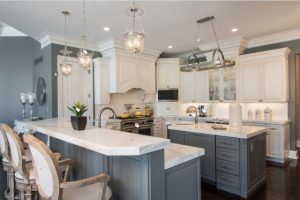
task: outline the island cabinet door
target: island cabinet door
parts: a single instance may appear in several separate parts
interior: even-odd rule
[[[184,144],[185,144],[185,133],[184,131],[170,130],[168,134],[168,137],[171,141],[171,143]]]
[[[186,132],[185,139],[185,144],[191,146],[197,147],[206,149],[205,150],[205,155],[201,157],[201,178],[210,183],[216,184],[215,183],[216,179],[215,168],[216,168],[215,163],[216,152],[215,151],[215,136],[211,135],[190,133]]]
[[[241,196],[246,198],[257,188],[266,180],[266,138],[265,134],[261,134],[261,135],[251,138],[247,140],[241,139],[240,144],[241,142],[241,172],[242,170],[241,177],[242,184],[241,191]]]

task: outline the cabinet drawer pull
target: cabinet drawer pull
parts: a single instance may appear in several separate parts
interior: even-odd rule
[[[222,144],[227,145],[234,145],[232,143],[224,142],[222,142]]]
[[[224,165],[221,166],[221,167],[228,170],[233,170],[233,169]]]
[[[225,154],[221,154],[222,156],[227,157],[233,157],[231,155]]]

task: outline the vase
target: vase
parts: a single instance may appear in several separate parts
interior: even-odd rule
[[[85,116],[78,117],[76,116],[71,116],[71,123],[74,130],[85,130],[87,122],[87,117]]]
[[[241,130],[242,126],[242,108],[240,104],[236,103],[233,103],[229,105],[229,126],[231,130]]]

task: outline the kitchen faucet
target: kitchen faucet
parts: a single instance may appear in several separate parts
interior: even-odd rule
[[[117,115],[113,108],[109,107],[105,107],[101,109],[101,112],[100,110],[98,117],[99,115],[99,122],[98,127],[101,128],[101,123],[102,113],[106,110],[110,110],[113,114],[113,118],[114,120],[117,116]]]
[[[198,122],[198,109],[194,106],[189,106],[186,111],[187,114],[189,114],[193,112],[194,114],[195,112],[195,121],[194,121],[196,125]]]

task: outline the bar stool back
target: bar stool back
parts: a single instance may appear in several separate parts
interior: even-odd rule
[[[24,140],[29,146],[32,156],[34,168],[36,172],[37,178],[38,190],[41,197],[44,198],[54,200],[81,200],[85,199],[92,200],[109,200],[111,197],[111,191],[107,185],[110,177],[106,174],[101,174],[81,180],[68,182],[61,176],[59,165],[52,152],[45,144],[33,136],[31,135],[24,136]]]
[[[6,133],[8,141],[11,154],[11,162],[15,172],[15,175],[16,187],[19,191],[20,198],[21,200],[25,198],[26,199],[31,200],[32,192],[37,191],[37,188],[35,179],[35,174],[32,166],[31,163],[25,163],[25,151],[22,143],[18,135],[12,130],[7,130]]]
[[[6,199],[13,200],[14,198],[14,170],[12,166],[11,161],[10,155],[9,146],[7,138],[5,129],[9,129],[10,127],[5,124],[0,124],[0,154],[2,157],[3,170],[7,173],[7,188],[4,195]]]

